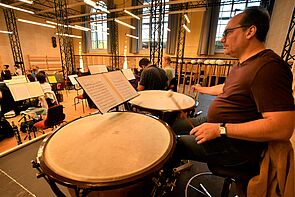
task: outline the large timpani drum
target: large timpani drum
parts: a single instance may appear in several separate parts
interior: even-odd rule
[[[146,90],[144,91],[140,91],[139,93],[140,95],[129,101],[132,107],[136,109],[136,111],[146,111],[150,112],[154,115],[158,116],[163,120],[169,123],[171,123],[170,122],[165,115],[173,113],[176,114],[181,111],[189,111],[195,108],[195,100],[191,97],[184,94],[179,94],[181,93],[167,91],[157,90]],[[168,116],[169,119],[172,116]]]
[[[130,112],[111,112],[111,113],[91,115],[77,119],[62,127],[44,140],[38,151],[37,161],[45,174],[54,181],[70,187],[85,188],[89,188],[93,190],[103,190],[123,187],[127,185],[133,184],[141,180],[162,168],[164,164],[172,154],[175,144],[175,138],[169,127],[164,123],[152,117]]]

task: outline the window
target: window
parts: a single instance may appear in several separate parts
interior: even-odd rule
[[[221,0],[221,4],[220,9],[218,21],[217,28],[215,43],[215,47],[217,51],[219,51],[223,49],[223,46],[221,42],[222,36],[223,33],[228,22],[233,16],[242,12],[246,7],[255,6],[259,6],[261,1],[262,0]]]
[[[91,35],[92,49],[107,49],[107,38],[109,33],[106,31],[108,30],[107,26],[107,22],[105,19],[107,18],[107,14],[98,14],[96,15],[91,15],[91,16],[90,20],[92,21],[90,24],[91,31]],[[100,0],[100,5],[104,5],[106,7],[105,3],[101,1]],[[96,12],[97,10],[93,8],[92,7],[91,12]]]
[[[150,12],[150,8],[143,8],[143,15],[147,15],[142,17],[142,49],[147,49],[149,48],[150,32],[150,15],[149,17]],[[167,38],[168,19],[168,15],[166,14],[165,14],[164,19],[164,27],[163,44],[163,48],[166,48]],[[151,4],[151,0],[144,0],[144,4]],[[168,10],[169,6],[170,5],[166,5],[165,8],[165,10]],[[165,2],[168,2],[170,0],[165,0]],[[158,36],[156,33],[156,37]]]

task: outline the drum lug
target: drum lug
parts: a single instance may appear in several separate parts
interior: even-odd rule
[[[38,179],[42,177],[45,177],[45,174],[41,171],[40,166],[40,164],[34,160],[32,160],[31,163],[32,163],[32,167],[36,169],[38,172],[37,171],[36,176]]]
[[[36,173],[36,176],[38,179],[45,176],[44,173]]]
[[[32,160],[31,163],[32,163],[32,167],[35,168],[39,168],[40,166],[41,165],[34,160]]]

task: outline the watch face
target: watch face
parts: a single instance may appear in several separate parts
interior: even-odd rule
[[[220,127],[219,129],[220,131],[220,135],[226,135],[226,128],[224,127]]]

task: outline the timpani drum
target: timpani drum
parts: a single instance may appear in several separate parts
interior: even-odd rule
[[[182,111],[189,111],[194,109],[195,105],[195,100],[191,97],[184,94],[179,93],[175,92],[158,90],[146,90],[144,91],[140,91],[139,94],[141,94],[128,102],[131,104],[132,108],[135,108],[135,111],[147,111],[154,115],[158,116],[159,117],[163,120],[168,123],[172,122],[166,119],[167,115],[167,114],[172,113],[177,114]]]
[[[175,138],[169,126],[158,119],[137,113],[129,112],[111,112],[111,113],[91,115],[79,118],[65,125],[46,138],[42,143],[38,151],[37,162],[40,166],[42,172],[50,179],[56,182],[71,188],[85,188],[95,191],[113,190],[134,184],[144,179],[162,168],[164,164],[172,154],[175,144]]]

